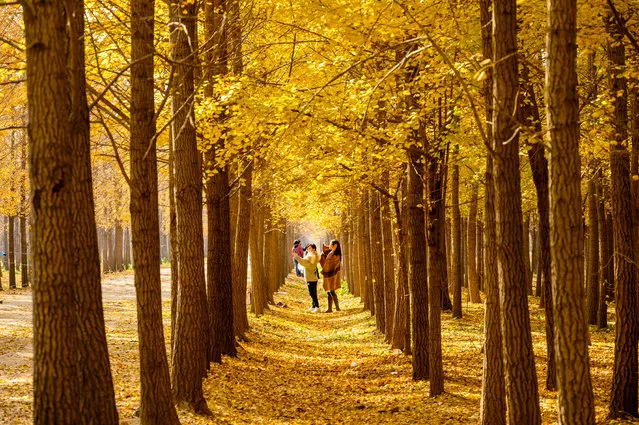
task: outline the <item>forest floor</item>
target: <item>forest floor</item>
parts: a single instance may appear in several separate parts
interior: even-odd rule
[[[240,348],[237,358],[224,358],[221,365],[212,365],[211,372],[204,382],[205,395],[214,416],[207,418],[179,410],[181,424],[381,424],[385,423],[436,424],[474,424],[478,423],[481,388],[483,305],[465,304],[463,320],[455,320],[446,311],[442,318],[443,355],[446,393],[436,398],[428,397],[428,382],[413,382],[410,359],[385,345],[383,336],[375,330],[374,318],[362,309],[359,299],[343,294],[340,299],[342,311],[329,314],[313,314],[309,312],[310,302],[305,285],[291,277],[275,296],[275,301],[287,307],[272,306],[260,319],[249,315],[251,328]],[[30,290],[0,291],[0,387],[0,424],[25,424],[31,421],[32,326]],[[121,424],[138,424],[134,414],[139,402],[138,357],[135,296],[131,271],[107,276],[103,281],[105,316],[114,382]],[[605,421],[613,364],[614,326],[602,332],[592,328],[590,353],[598,423],[612,423]],[[544,388],[546,359],[543,309],[538,308],[539,299],[530,297],[533,335],[540,388]],[[556,423],[556,393],[540,389],[540,399],[544,423]],[[168,300],[169,270],[163,268],[164,324],[168,343],[170,321]],[[319,302],[326,308],[326,297]]]

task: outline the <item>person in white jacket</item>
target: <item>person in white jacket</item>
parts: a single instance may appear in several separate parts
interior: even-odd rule
[[[319,257],[316,251],[316,244],[309,244],[306,248],[306,256],[303,258],[296,254],[293,254],[293,258],[298,261],[298,263],[304,267],[304,276],[312,302],[311,311],[315,313],[319,312],[319,303],[317,295],[317,285],[319,278],[319,271],[318,269]]]

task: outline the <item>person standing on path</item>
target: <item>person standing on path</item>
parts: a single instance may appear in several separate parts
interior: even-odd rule
[[[316,244],[309,244],[306,248],[306,254],[304,258],[294,253],[293,257],[300,265],[304,267],[304,275],[312,302],[311,312],[315,313],[319,312],[319,303],[317,295],[317,285],[319,278],[318,266],[319,258],[316,252]]]
[[[299,240],[295,240],[294,243],[292,250],[293,254],[298,256],[299,257],[303,257],[304,255],[304,251],[301,245],[301,241]],[[298,262],[297,259],[294,259],[295,272],[297,277],[301,277],[303,276],[302,272],[298,266]]]
[[[332,240],[329,247],[323,244],[322,253],[320,260],[320,265],[322,266],[323,284],[323,289],[327,292],[328,300],[328,308],[326,312],[328,313],[332,312],[332,304],[335,304],[336,311],[340,311],[336,290],[341,289],[341,248],[340,243],[336,240]]]

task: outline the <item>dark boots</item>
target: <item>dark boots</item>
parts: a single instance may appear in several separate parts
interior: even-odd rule
[[[328,309],[324,312],[329,313],[333,312],[332,311],[333,298],[332,297],[330,293],[328,293]]]
[[[337,311],[341,311],[338,302],[338,298],[335,292],[334,294],[333,292],[332,297],[333,301],[335,305],[335,310]]]

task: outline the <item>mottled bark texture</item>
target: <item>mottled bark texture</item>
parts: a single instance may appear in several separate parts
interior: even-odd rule
[[[518,74],[516,24],[516,0],[495,0],[493,10],[494,88],[494,112],[493,147],[495,156],[496,213],[500,299],[506,380],[508,415],[510,423],[522,425],[539,425],[541,420],[528,306],[525,269],[522,248],[522,217],[517,124],[513,117],[513,111],[517,111]]]
[[[193,50],[197,19],[197,4],[181,1],[170,5],[170,22],[172,50],[172,59],[177,62],[174,66],[175,75],[172,95],[175,173],[176,183],[176,204],[178,240],[180,258],[177,315],[175,330],[175,345],[172,357],[171,377],[173,398],[176,403],[186,404],[193,411],[206,414],[210,413],[202,392],[202,380],[206,373],[207,363],[208,326],[203,251],[201,156],[197,148],[194,111],[194,72],[195,56]]]
[[[550,142],[550,220],[552,295],[556,331],[554,336],[558,397],[559,424],[572,425],[590,425],[595,423],[594,401],[589,369],[587,320],[583,306],[584,298],[583,278],[584,268],[582,252],[583,242],[579,145],[579,105],[577,87],[576,57],[577,53],[576,36],[576,0],[548,0],[548,13],[546,95],[548,138]],[[592,237],[597,242],[596,229]]]
[[[615,418],[627,415],[639,417],[638,406],[637,307],[636,272],[634,264],[632,203],[630,177],[630,159],[627,147],[628,127],[627,83],[623,74],[625,65],[625,48],[623,44],[623,37],[614,26],[610,25],[609,30],[612,39],[608,49],[609,59],[613,67],[613,75],[611,79],[611,92],[614,98],[614,115],[613,119],[614,139],[610,148],[611,188],[611,197],[613,228],[615,272],[615,298],[617,319],[615,329],[615,356],[608,418]]]
[[[161,261],[159,240],[160,234],[158,211],[158,182],[155,138],[156,126],[154,104],[154,0],[131,0],[132,27],[131,44],[132,65],[131,72],[131,136],[130,147],[131,193],[130,208],[132,223],[132,252],[136,268],[134,279],[136,290],[140,360],[140,381],[141,385],[140,420],[141,424],[179,424],[177,414],[173,404],[163,328],[160,268]]]
[[[425,228],[424,201],[423,197],[424,189],[422,180],[423,160],[420,149],[412,148],[408,152],[408,181],[407,204],[409,219],[407,231],[407,238],[409,254],[408,261],[408,278],[413,303],[412,325],[414,334],[413,347],[413,380],[429,379],[429,353],[428,349],[429,339],[428,293],[427,270],[427,259],[423,252],[426,245]]]
[[[452,240],[451,255],[452,259],[450,268],[451,272],[450,277],[452,282],[453,292],[453,309],[452,314],[454,318],[462,318],[462,274],[461,251],[461,218],[459,204],[459,167],[456,163],[453,168],[451,183],[451,193],[452,221],[451,226]]]

